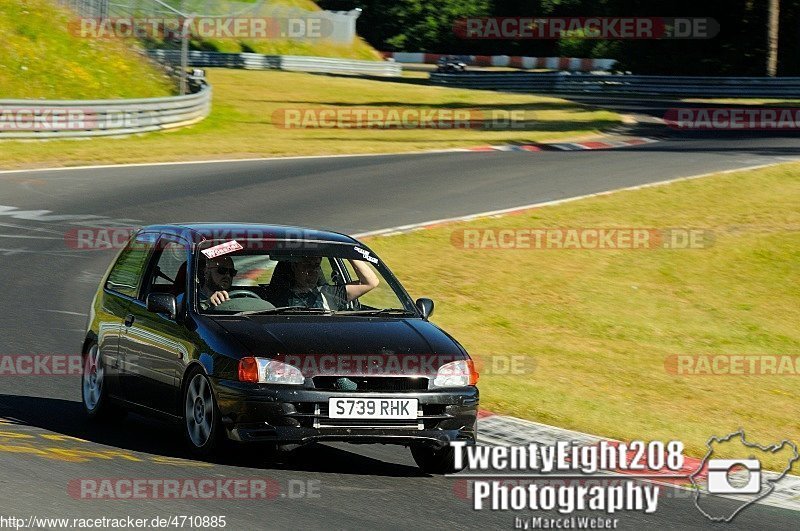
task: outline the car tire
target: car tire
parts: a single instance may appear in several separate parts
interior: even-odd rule
[[[184,434],[190,449],[194,454],[200,457],[212,457],[219,448],[224,430],[221,421],[221,417],[210,382],[205,374],[201,370],[197,369],[187,374],[182,398]]]
[[[430,474],[438,475],[458,472],[455,467],[455,451],[452,446],[446,446],[440,449],[425,445],[411,445],[411,452],[414,459],[419,468],[425,473]]]
[[[91,343],[83,356],[83,369],[81,379],[81,385],[82,403],[87,417],[93,421],[102,421],[121,420],[128,413],[108,398],[105,382],[105,363],[99,350],[97,343]]]

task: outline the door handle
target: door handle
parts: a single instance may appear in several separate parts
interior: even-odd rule
[[[123,324],[127,327],[131,327],[134,323],[135,317],[133,314],[128,314],[125,319]]]

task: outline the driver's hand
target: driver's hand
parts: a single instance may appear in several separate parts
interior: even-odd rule
[[[216,306],[222,303],[222,302],[230,300],[229,295],[227,291],[216,291],[210,296],[209,300],[212,305]]]

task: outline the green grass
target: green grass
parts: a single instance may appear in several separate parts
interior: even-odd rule
[[[690,454],[702,456],[709,435],[725,435],[743,426],[749,439],[765,444],[788,438],[800,443],[798,376],[677,376],[665,370],[665,358],[675,354],[751,354],[800,355],[800,163],[758,170],[727,174],[536,209],[518,215],[454,224],[408,234],[371,239],[369,243],[404,282],[414,297],[431,296],[438,305],[433,320],[453,334],[487,368],[492,356],[526,356],[534,370],[521,375],[493,374],[485,369],[480,382],[482,406],[493,411],[618,439],[684,439]],[[539,228],[544,227],[691,227],[715,230],[716,242],[706,250],[463,250],[451,244],[451,232],[465,228]],[[766,463],[775,468],[782,463],[776,458]]]
[[[315,41],[309,42],[285,39],[253,40],[242,41],[242,43],[218,42],[218,51],[237,53],[244,50],[242,44],[249,50],[266,55],[292,55],[309,56],[330,57],[362,60],[379,61],[383,60],[379,53],[359,37],[350,46],[330,41]]]
[[[330,76],[274,71],[257,71],[210,69],[207,74],[214,91],[213,111],[210,117],[197,125],[181,130],[124,138],[109,139],[12,142],[0,142],[0,166],[59,166],[83,164],[275,156],[397,152],[468,146],[502,142],[549,140],[590,135],[600,130],[620,123],[620,116],[612,112],[592,110],[555,98],[447,88],[391,81],[370,80],[346,76]],[[395,107],[508,109],[525,111],[526,119],[534,120],[533,129],[504,131],[408,129],[401,130],[357,129],[283,129],[272,124],[273,112],[279,109],[332,107],[344,108],[353,107]]]
[[[310,40],[306,41],[286,39],[213,39],[209,38],[192,40],[192,47],[200,49],[213,49],[217,51],[230,53],[251,52],[273,55],[297,55],[331,57],[379,61],[383,59],[381,55],[361,38],[357,37],[352,44],[346,45],[328,40]],[[259,13],[265,16],[275,16],[273,10],[277,8],[297,8],[306,11],[317,11],[321,9],[311,0],[274,0],[263,5]],[[204,0],[188,0],[185,8],[187,12],[204,14]],[[218,3],[218,10],[211,14],[224,12],[222,3]],[[174,0],[170,3],[176,8],[180,6],[180,1]],[[156,47],[163,47],[164,43],[159,42]]]
[[[161,70],[143,56],[134,41],[115,39],[101,41],[79,37],[70,32],[68,24],[76,15],[55,7],[51,0],[3,0],[0,5],[0,98],[49,99],[89,99],[154,97],[172,95],[174,86]]]

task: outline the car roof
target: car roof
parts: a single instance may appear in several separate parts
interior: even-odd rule
[[[197,243],[211,239],[229,239],[254,237],[274,239],[300,240],[350,244],[359,244],[359,242],[350,236],[336,232],[296,226],[248,223],[231,223],[198,222],[194,223],[182,223],[144,226],[140,231],[144,232],[157,232],[181,236],[192,242]]]

